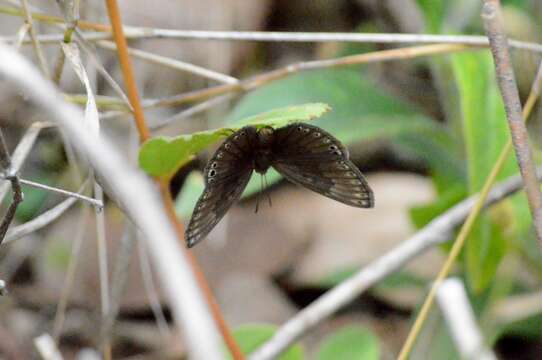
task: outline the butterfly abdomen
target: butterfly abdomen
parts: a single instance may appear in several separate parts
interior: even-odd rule
[[[258,130],[257,137],[257,144],[254,150],[254,170],[258,173],[263,175],[268,170],[272,163],[272,148],[274,140],[274,132],[273,128],[269,127],[265,127]]]

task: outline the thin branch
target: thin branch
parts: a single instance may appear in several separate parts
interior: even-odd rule
[[[458,278],[453,278],[444,281],[439,287],[437,294],[437,298],[447,324],[455,343],[459,350],[462,359],[469,360],[496,360],[495,355],[485,346],[484,341],[478,326],[463,283]]]
[[[2,130],[0,128],[0,163],[6,174],[5,178],[11,183],[13,197],[5,215],[0,224],[0,245],[5,237],[9,227],[14,218],[17,207],[24,200],[19,178],[14,168],[13,170],[11,158],[8,150]]]
[[[440,43],[459,44],[488,47],[488,40],[485,36],[467,35],[404,34],[388,33],[353,33],[299,32],[262,32],[240,31],[209,31],[187,30],[164,29],[128,26],[123,26],[126,38],[168,38],[194,40],[252,41],[289,42],[338,42],[371,43],[432,44]],[[520,49],[542,52],[542,44],[514,40],[510,40],[510,46]],[[80,28],[102,32],[111,32],[111,27],[106,24],[100,24],[82,20],[77,23]],[[40,13],[32,13],[34,20],[45,21],[51,23],[64,23],[64,19]],[[95,41],[110,39],[110,33],[86,33],[87,39]],[[21,16],[20,10],[12,8],[0,7],[0,13],[17,16]],[[42,35],[39,39],[42,43],[60,41],[59,35]],[[11,38],[5,38],[6,41],[11,41]]]
[[[234,84],[230,84],[220,85],[164,98],[145,102],[145,107],[175,106],[188,103],[205,100],[212,97],[232,92],[246,92],[262,86],[270,82],[278,80],[301,71],[337,67],[356,65],[377,62],[406,59],[410,59],[424,56],[479,49],[470,47],[465,45],[449,44],[437,44],[435,45],[428,45],[379,51],[349,56],[326,60],[319,60],[295,63],[287,66],[246,79]]]
[[[51,84],[45,80],[27,60],[9,47],[0,43],[0,74],[7,80],[14,84],[13,89],[26,92],[44,112],[50,118],[62,125],[73,140],[74,145],[84,154],[102,179],[108,180],[108,186],[125,208],[128,215],[144,233],[168,298],[176,322],[182,326],[190,356],[199,359],[213,359],[222,357],[219,338],[212,320],[209,316],[203,298],[192,277],[188,260],[176,241],[176,233],[169,220],[164,215],[162,205],[156,196],[152,185],[141,172],[127,162],[110,143],[91,134],[82,127],[83,115],[77,108],[64,102],[59,94]]]
[[[22,13],[25,21],[29,26],[30,40],[32,44],[34,51],[40,65],[42,71],[45,77],[50,78],[50,73],[46,59],[41,48],[39,40],[35,29],[33,25],[32,17],[29,11],[28,6],[28,0],[20,0],[21,4]]]
[[[30,126],[15,149],[11,157],[11,168],[13,172],[18,173],[27,157],[35,142],[41,130],[46,127],[51,125],[40,122],[36,122]],[[0,184],[0,203],[4,199],[9,189],[10,185],[6,182]]]
[[[106,233],[105,216],[104,211],[95,211],[96,223],[96,235],[97,254],[99,271],[100,287],[101,318],[102,326],[103,327],[110,312],[109,277],[108,266],[108,257]],[[111,360],[111,343],[107,341],[101,343],[105,360]],[[94,184],[94,195],[98,199],[103,201],[103,191],[101,186],[95,181],[94,176],[92,176],[92,181]]]
[[[0,279],[0,296],[3,296],[7,294],[8,292],[5,281]]]
[[[57,3],[60,7],[64,15],[66,26],[64,34],[63,42],[67,44],[71,43],[72,39],[73,32],[75,31],[79,17],[79,1],[69,0],[64,1],[57,1]],[[62,75],[65,62],[65,53],[61,47],[58,52],[57,60],[55,64],[53,78],[54,83],[58,85],[60,81]]]
[[[96,199],[74,192],[69,191],[62,189],[53,187],[43,184],[20,178],[19,181],[22,184],[41,189],[60,194],[70,197],[73,197],[83,201],[87,202],[95,207],[100,211],[103,207],[103,201]],[[6,176],[3,176],[4,179],[7,179]]]
[[[147,61],[152,63],[162,65],[177,70],[190,73],[199,76],[222,83],[237,83],[238,81],[236,78],[199,66],[156,54],[141,50],[132,48],[128,48],[128,53],[133,56]],[[110,50],[116,51],[116,47],[115,43],[108,41],[100,41],[96,43],[100,47]]]
[[[88,207],[82,207],[77,220],[75,234],[73,238],[71,253],[65,276],[64,281],[59,300],[57,304],[56,311],[53,323],[53,332],[52,336],[57,344],[60,338],[66,315],[66,313],[71,292],[73,288],[78,261],[80,260],[82,246],[85,232],[86,232],[86,221],[89,214]]]
[[[490,312],[492,317],[500,324],[505,325],[520,321],[539,314],[542,313],[542,291],[535,291],[537,292],[515,295],[496,301],[491,307]]]
[[[18,206],[23,200],[23,196],[19,181],[16,175],[9,176],[9,177],[14,195],[5,215],[4,216],[0,225],[0,245],[5,240],[9,227],[15,216],[16,211]]]
[[[104,78],[106,82],[110,85],[113,90],[120,98],[129,111],[133,113],[133,109],[128,98],[120,86],[107,71],[95,53],[95,47],[91,46],[93,45],[86,40],[85,40],[81,32],[77,28],[75,33],[78,43],[88,56],[89,60],[93,63],[97,70]]]
[[[4,244],[17,240],[46,226],[57,219],[77,201],[75,197],[70,197],[49,210],[46,211],[35,218],[25,223],[12,228],[7,232]],[[86,182],[81,187],[81,191],[86,186]]]
[[[16,36],[17,40],[14,45],[14,46],[16,49],[20,49],[21,46],[30,27],[31,26],[27,23],[24,23],[19,29]]]
[[[148,300],[159,330],[164,338],[171,334],[171,330],[169,326],[157,295],[158,293],[153,280],[151,268],[148,256],[143,242],[138,240],[138,253],[141,275],[142,275],[143,283]]]
[[[38,353],[43,360],[63,360],[63,358],[53,339],[50,335],[45,333],[34,339],[34,344]]]
[[[115,262],[111,284],[111,290],[110,305],[108,313],[105,315],[100,332],[100,343],[103,345],[111,342],[112,330],[118,314],[123,293],[129,272],[130,261],[133,254],[135,238],[132,224],[126,223],[124,231],[121,239],[120,246]]]
[[[482,12],[482,17],[493,55],[498,83],[505,107],[509,126],[518,164],[524,180],[526,193],[533,220],[534,227],[542,249],[542,194],[536,178],[535,169],[529,144],[528,134],[522,118],[522,109],[517,86],[510,58],[507,41],[503,26],[503,22],[500,11],[500,0],[484,0]]]
[[[106,0],[107,9],[113,32],[113,36],[117,45],[117,53],[121,67],[127,93],[130,103],[133,108],[134,119],[140,135],[141,141],[143,141],[149,138],[150,134],[145,124],[144,115],[139,98],[137,86],[133,75],[132,64],[127,49],[127,44],[121,24],[120,12],[117,4],[115,0]]]
[[[152,108],[170,106],[175,106],[202,101],[224,94],[233,93],[241,93],[252,90],[285,77],[302,71],[364,64],[369,63],[415,58],[432,55],[444,54],[453,52],[478,50],[482,48],[475,48],[463,45],[451,44],[436,44],[410,47],[379,51],[331,59],[294,63],[235,83],[220,85],[184,93],[159,99],[147,99],[143,101],[143,108]],[[102,107],[117,108],[121,111],[125,109],[123,102],[117,98],[100,96],[97,103]],[[86,103],[86,95],[66,95],[68,100],[77,103]],[[121,112],[115,112],[107,117],[119,116]]]
[[[149,128],[153,130],[158,130],[162,128],[177,122],[183,120],[187,119],[222,103],[234,97],[234,94],[225,94],[207,100],[186,109],[168,118],[164,119],[159,119],[149,124]]]
[[[379,258],[373,261],[344,281],[327,292],[282,325],[271,339],[250,356],[250,360],[256,360],[273,359],[310,329],[352,301],[365,291],[401,268],[430,249],[449,240],[455,228],[464,222],[478,200],[478,193],[461,202],[433,220],[422,229]],[[522,188],[522,181],[520,176],[514,176],[494,186],[489,193],[484,205],[489,206],[511,195]],[[538,173],[538,179],[542,178],[542,167]]]

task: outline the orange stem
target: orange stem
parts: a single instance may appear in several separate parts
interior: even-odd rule
[[[244,356],[234,339],[215,299],[194,255],[185,247],[184,240],[184,230],[183,225],[179,222],[177,217],[169,188],[169,181],[161,179],[155,179],[159,185],[165,209],[167,215],[175,227],[178,237],[183,249],[189,260],[194,275],[211,311],[213,317],[232,355],[235,360],[244,360]],[[133,108],[134,115],[141,142],[147,140],[150,136],[150,132],[146,124],[142,107],[140,102],[134,75],[128,51],[127,43],[124,34],[118,6],[116,0],[106,0],[108,12],[113,32],[114,39],[117,45],[117,50],[126,88],[128,93],[128,97]],[[83,25],[80,21],[78,25]]]
[[[235,360],[244,359],[244,355],[237,344],[224,320],[219,306],[215,299],[213,294],[198,263],[196,258],[191,251],[190,251],[183,246],[184,248],[202,292],[207,300],[210,309],[226,344]],[[184,228],[177,218],[174,210],[174,205],[167,181],[160,181],[161,195],[169,217],[175,226],[175,228],[180,239],[184,239]]]
[[[121,21],[119,9],[116,0],[106,0],[108,12],[113,31],[113,35],[116,45],[117,43],[118,54],[127,94],[133,109],[133,112],[136,124],[140,137],[141,143],[150,137],[150,132],[146,125],[142,107],[140,102],[136,82],[133,73],[131,61],[127,49],[127,43],[125,38]]]

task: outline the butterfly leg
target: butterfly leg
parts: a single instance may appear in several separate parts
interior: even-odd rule
[[[268,199],[269,207],[272,207],[272,203],[270,194],[268,193],[270,192],[266,192],[267,197]],[[269,188],[268,187],[267,179],[265,175],[261,175],[263,176],[263,180],[265,188]]]
[[[259,202],[261,193],[263,189],[263,176],[260,176],[260,185],[261,187],[260,192],[257,193],[257,201],[255,211],[255,213],[257,213],[259,208]]]

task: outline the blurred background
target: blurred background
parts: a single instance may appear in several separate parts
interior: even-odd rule
[[[269,185],[261,190],[259,177],[253,178],[244,195],[204,242],[193,248],[227,321],[239,337],[267,337],[280,325],[331,288],[412,235],[438,215],[481,188],[509,135],[489,49],[479,49],[410,59],[300,72],[243,93],[237,93],[198,112],[190,105],[147,108],[145,114],[155,136],[172,136],[231,125],[245,118],[278,107],[315,102],[329,103],[333,110],[313,122],[338,138],[349,148],[351,157],[368,179],[375,194],[376,207],[367,211],[349,207],[282,180],[276,173],[268,175]],[[0,354],[8,360],[34,357],[33,339],[45,332],[54,333],[64,358],[95,358],[100,339],[100,283],[95,214],[89,206],[78,202],[50,225],[0,248],[0,277],[8,283],[9,294],[0,298]],[[408,0],[341,0],[329,1],[243,0],[119,1],[124,25],[182,30],[449,34],[484,35],[480,1]],[[538,359],[542,350],[542,257],[533,232],[525,196],[518,193],[482,213],[453,272],[465,282],[482,334],[501,359]],[[449,243],[421,255],[305,335],[287,359],[395,359],[430,285],[445,260]],[[240,80],[295,63],[377,51],[407,45],[336,42],[271,42],[141,38],[128,41],[131,48],[193,64]],[[185,345],[178,342],[170,312],[144,248],[135,244],[120,302],[118,317],[110,335],[115,359],[185,359]],[[103,133],[111,138],[128,159],[137,164],[138,137],[131,117],[120,111],[118,95],[99,72],[96,59],[119,84],[123,84],[115,53],[103,45],[86,42],[90,49],[80,54],[97,99]],[[80,186],[59,129],[43,128],[21,169],[22,178],[74,191]],[[218,85],[217,81],[132,56],[139,90],[144,102]],[[12,152],[34,121],[49,121],[21,94],[0,86],[0,125]],[[542,3],[535,0],[502,0],[504,23],[510,38],[540,43]],[[179,217],[186,224],[203,184],[200,171],[216,146],[204,150],[175,174],[170,183]],[[434,307],[412,353],[412,359],[453,359],[460,358],[438,308]],[[111,277],[126,239],[138,237],[114,202],[106,201],[107,260]],[[31,221],[64,199],[47,191],[24,186],[25,201],[19,206],[13,227]],[[534,51],[511,49],[522,101],[527,99],[541,56]],[[12,10],[21,8],[18,1],[0,1],[0,37],[12,41],[24,23]],[[68,100],[85,106],[85,88],[67,64],[58,85]],[[81,19],[99,23],[109,23],[103,2],[80,2]],[[540,163],[540,112],[537,104],[528,123],[535,160]],[[30,1],[31,10],[63,18],[62,1]],[[51,72],[59,55],[58,41],[41,44]],[[38,34],[63,34],[63,29],[37,20],[34,25]],[[498,179],[519,173],[512,153]],[[21,45],[20,52],[38,64],[30,42]],[[254,214],[257,193],[263,191],[259,212]],[[339,352],[346,347],[357,349],[352,358]],[[266,195],[272,197],[273,207],[267,207]],[[71,283],[66,277],[71,267],[74,271]],[[85,161],[75,161],[85,171]]]

